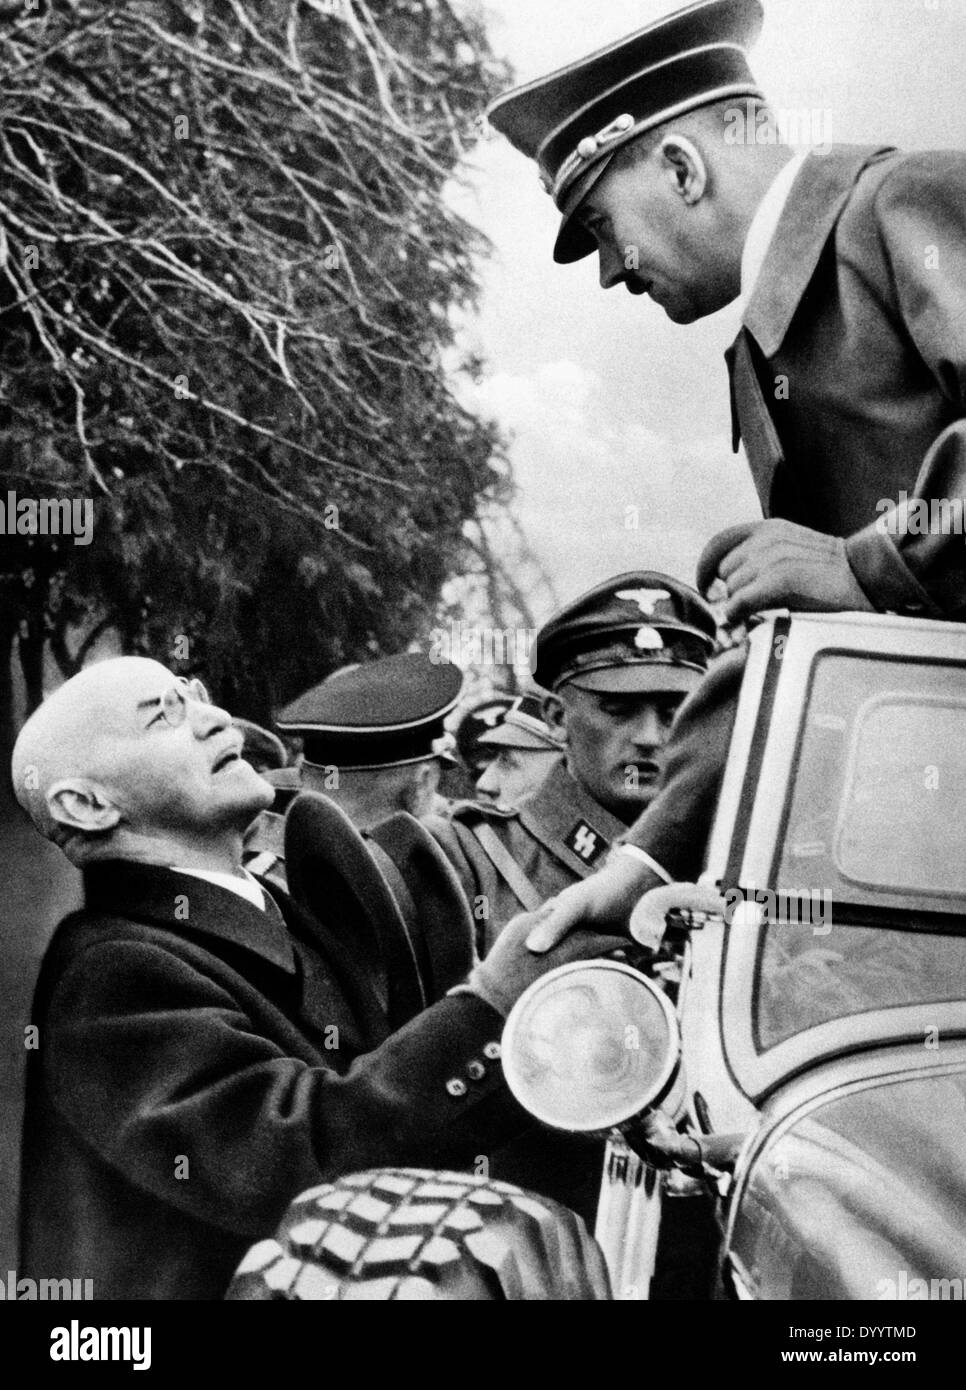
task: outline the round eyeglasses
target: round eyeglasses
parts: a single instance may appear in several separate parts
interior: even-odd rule
[[[189,698],[199,703],[211,704],[211,698],[206,688],[200,680],[178,677],[175,682],[164,694],[161,699],[160,714],[168,725],[178,727],[184,722],[187,712],[187,702]]]

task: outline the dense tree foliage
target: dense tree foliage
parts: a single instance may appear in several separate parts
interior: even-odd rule
[[[491,60],[479,22],[446,0],[76,0],[21,0],[0,10],[0,495],[91,497],[96,519],[91,546],[33,536],[0,537],[0,660],[17,640],[32,698],[37,699],[44,643],[70,671],[80,635],[114,627],[126,649],[183,659],[183,669],[205,671],[226,704],[257,718],[336,664],[403,646],[430,624],[442,583],[462,564],[465,528],[506,484],[494,430],[461,407],[440,357],[452,349],[454,313],[472,303],[479,236],[449,208],[444,191],[476,134],[481,110],[502,74]]]

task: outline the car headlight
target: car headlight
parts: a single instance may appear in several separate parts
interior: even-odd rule
[[[600,1135],[632,1125],[645,1111],[667,1099],[679,1081],[681,1048],[677,1018],[667,997],[648,979],[624,963],[604,960],[569,964],[544,975],[521,996],[508,1017],[502,1040],[503,1067],[511,1091],[528,1112],[547,1126],[572,1133]]]

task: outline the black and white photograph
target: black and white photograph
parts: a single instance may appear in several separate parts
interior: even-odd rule
[[[966,1275],[966,0],[76,0],[0,0],[0,1117],[0,1304],[38,1368],[65,1363],[180,1374],[190,1328],[238,1328],[240,1365],[270,1324],[213,1302],[700,1302],[712,1374],[721,1339],[766,1327],[752,1354],[774,1375],[795,1364],[927,1367],[948,1334]],[[664,1308],[636,1322],[647,1335],[693,1337],[693,1317]],[[293,1314],[297,1336],[348,1334],[333,1308]]]

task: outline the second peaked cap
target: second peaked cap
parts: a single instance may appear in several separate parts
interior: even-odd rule
[[[284,733],[302,736],[305,760],[321,766],[335,765],[345,769],[394,767],[439,756],[450,758],[451,737],[445,733],[444,720],[457,704],[462,686],[462,671],[450,662],[436,662],[422,653],[404,653],[341,669],[295,699],[279,713],[275,725]]]

